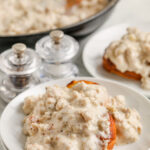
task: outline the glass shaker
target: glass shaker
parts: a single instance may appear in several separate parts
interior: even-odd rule
[[[39,40],[36,44],[36,52],[39,54],[43,61],[43,69],[42,67],[43,76],[47,77],[48,78],[56,79],[60,78],[73,77],[78,75],[78,68],[73,62],[73,60],[77,54],[79,50],[79,45],[77,41],[72,37],[63,33],[63,31],[59,30],[54,30],[47,36]]]
[[[34,75],[37,70],[38,70],[40,65],[41,65],[41,60],[37,53],[31,49],[26,47],[26,45],[22,43],[17,43],[12,46],[12,48],[5,51],[0,55],[0,68],[4,75],[1,81],[0,86],[0,95],[2,99],[6,102],[8,102],[14,98],[18,94],[28,88],[38,83],[39,83],[40,79],[35,75]]]

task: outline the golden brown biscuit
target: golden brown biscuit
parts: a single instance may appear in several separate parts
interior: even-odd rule
[[[91,81],[81,80],[78,81],[74,80],[70,82],[67,86],[68,88],[72,88],[74,86],[78,83],[85,82],[83,83],[90,84],[97,84],[97,85],[99,84]]]
[[[130,71],[123,72],[119,71],[116,67],[110,60],[105,58],[104,56],[103,59],[103,68],[109,72],[113,73],[122,77],[135,80],[141,80],[141,75],[134,72],[130,72]]]

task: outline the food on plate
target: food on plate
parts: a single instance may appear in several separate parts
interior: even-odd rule
[[[81,80],[78,81],[74,80],[68,84],[67,87],[70,88],[71,88],[77,84],[83,82],[87,84],[99,84],[91,81]]]
[[[114,73],[125,78],[137,80],[141,81],[142,88],[150,90],[150,33],[142,32],[140,31],[136,28],[127,28],[127,32],[120,40],[114,41],[107,47],[105,53],[103,57],[103,67],[109,72]]]
[[[53,150],[83,150],[87,149],[100,150],[112,150],[115,145],[119,145],[131,143],[135,142],[139,137],[141,130],[142,126],[140,120],[140,116],[136,110],[127,107],[125,103],[125,98],[121,95],[111,97],[108,93],[105,87],[94,82],[82,80],[80,81],[73,81],[66,86],[67,87],[53,86],[47,87],[44,94],[39,96],[30,96],[25,99],[23,107],[24,112],[26,116],[24,120],[24,125],[23,129],[24,133],[27,137],[25,148],[27,150],[31,150],[35,149],[46,150],[52,149]]]
[[[59,28],[73,24],[85,19],[99,12],[107,6],[109,2],[109,0],[0,0],[0,35],[16,35],[34,33],[46,31],[53,29]],[[7,13],[8,11],[9,9],[9,13]]]
[[[141,75],[134,72],[127,71],[123,72],[119,71],[116,67],[110,60],[105,58],[104,56],[103,59],[103,67],[108,71],[112,73],[114,73],[122,77],[135,80],[141,80]]]

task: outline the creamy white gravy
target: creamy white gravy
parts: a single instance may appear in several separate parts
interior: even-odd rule
[[[40,32],[62,27],[76,23],[82,20],[91,16],[100,11],[105,7],[106,7],[109,1],[107,0],[82,0],[82,2],[78,5],[69,10],[66,9],[66,0],[0,0],[0,35],[13,35],[26,34]]]
[[[105,56],[104,57],[108,59],[115,65],[118,70],[122,72],[129,71],[134,72],[141,75],[142,77],[141,81],[142,83],[142,87],[150,90],[150,33],[147,33],[139,31],[137,28],[129,28],[128,27],[127,32],[120,40],[116,41],[114,41],[110,44],[106,50]]]
[[[40,96],[36,97],[31,96],[26,98],[24,104],[23,109],[26,115],[27,115],[24,120],[24,132],[27,136],[27,140],[25,146],[25,150],[91,150],[102,150],[107,149],[107,147],[109,140],[102,141],[99,137],[109,139],[111,135],[110,131],[110,127],[109,114],[113,115],[115,119],[117,130],[121,132],[118,136],[118,144],[135,142],[138,138],[140,133],[141,127],[140,119],[139,115],[136,110],[127,108],[125,104],[123,96],[119,96],[112,98],[108,95],[107,90],[103,86],[99,85],[90,85],[83,83],[79,83],[70,89],[66,87],[53,86],[46,88],[45,94]]]

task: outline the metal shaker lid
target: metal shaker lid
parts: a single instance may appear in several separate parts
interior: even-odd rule
[[[38,41],[36,44],[36,49],[37,53],[41,56],[43,60],[49,63],[53,63],[60,62],[60,63],[69,61],[70,60],[77,54],[79,49],[79,45],[77,41],[72,37],[68,35],[64,34],[64,32],[60,30],[55,30],[51,32],[50,35],[46,36]]]
[[[23,75],[30,74],[37,70],[39,67],[41,63],[41,60],[37,53],[32,49],[26,47],[26,45],[22,43],[17,43],[12,46],[12,48],[7,50],[2,53],[1,52],[0,59],[0,68],[5,74],[10,75]]]

